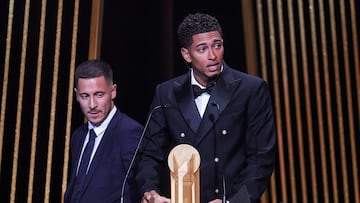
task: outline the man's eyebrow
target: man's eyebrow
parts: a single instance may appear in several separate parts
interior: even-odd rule
[[[105,91],[102,90],[94,92],[94,94],[103,93],[107,92]]]
[[[202,43],[201,43],[195,46],[196,47],[203,46],[207,44],[204,42]],[[222,40],[220,39],[214,39],[213,42],[217,43],[218,42],[222,42]]]
[[[201,43],[195,46],[196,47],[203,46],[207,44],[204,42],[202,43]]]

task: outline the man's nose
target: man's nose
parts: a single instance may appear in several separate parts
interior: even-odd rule
[[[216,55],[214,50],[212,49],[214,48],[209,48],[208,57],[208,58],[212,60],[216,59]]]
[[[93,97],[91,97],[90,100],[90,104],[89,104],[91,109],[95,108],[97,105],[96,99]]]

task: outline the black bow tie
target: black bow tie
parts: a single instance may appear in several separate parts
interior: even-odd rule
[[[197,85],[192,85],[194,96],[195,99],[202,94],[206,92],[209,94],[211,94],[211,92],[215,84],[214,83],[210,83],[205,89],[203,89]]]

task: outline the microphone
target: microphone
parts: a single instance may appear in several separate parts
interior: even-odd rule
[[[147,119],[142,133],[135,151],[130,163],[127,171],[125,175],[121,190],[121,194],[120,201],[122,203],[124,203],[124,193],[125,187],[127,180],[132,168],[137,154],[142,143],[143,137],[144,139],[145,133],[146,131],[153,114],[156,110],[163,108],[166,108],[170,106],[169,104],[164,104],[166,105],[158,105],[153,108],[150,112]]]
[[[219,116],[220,111],[220,107],[219,104],[216,103],[216,102],[212,102],[210,103],[211,105],[212,106],[216,107],[217,112],[217,116]],[[209,116],[209,120],[213,123],[215,122],[215,115],[211,113]]]
[[[213,102],[210,104],[216,107],[218,111],[220,111],[220,107],[218,103],[214,102]]]

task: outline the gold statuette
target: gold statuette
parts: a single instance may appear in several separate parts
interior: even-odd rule
[[[198,151],[192,146],[188,144],[180,144],[173,148],[170,153],[168,157],[168,164],[170,169],[171,189],[171,203],[200,203],[200,181],[199,176],[200,156]]]

